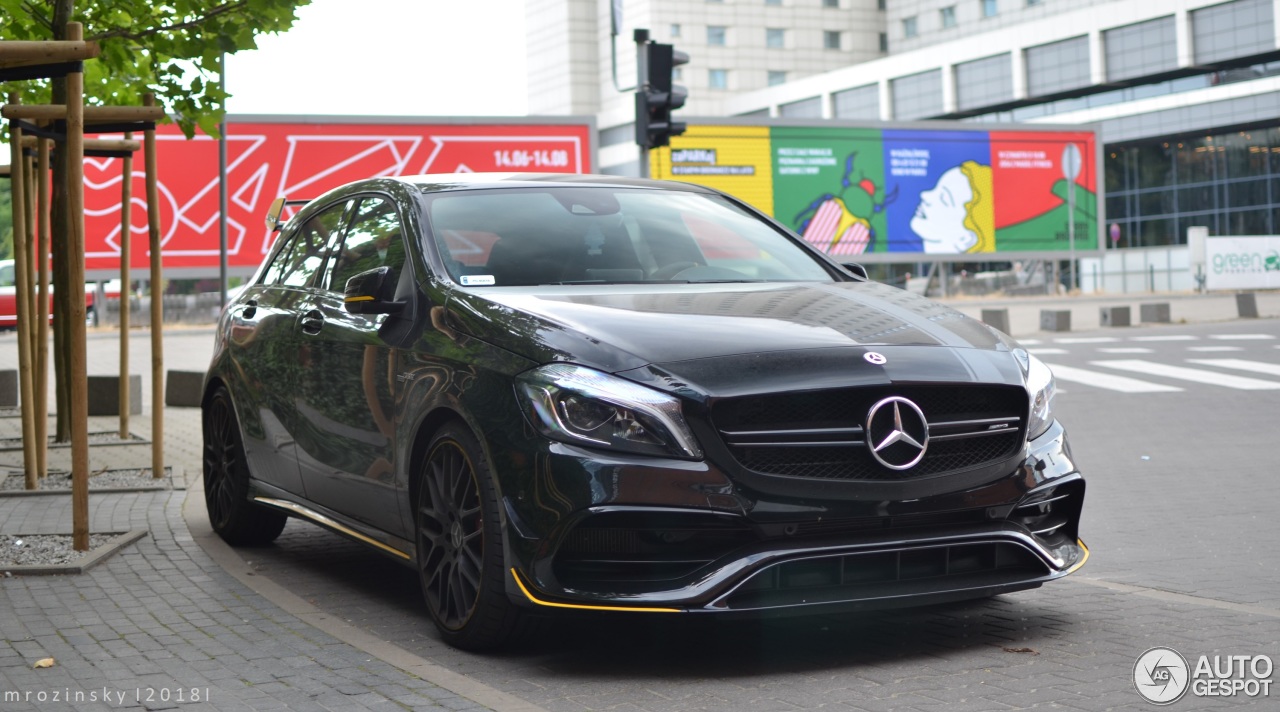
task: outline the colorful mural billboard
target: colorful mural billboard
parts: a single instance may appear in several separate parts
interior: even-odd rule
[[[650,152],[652,176],[696,183],[726,191],[774,216],[823,251],[839,256],[897,252],[949,255],[1070,250],[1068,190],[1074,190],[1074,247],[1079,251],[1098,248],[1096,137],[1091,131],[889,129],[829,126],[801,127],[735,126],[691,123],[685,135],[673,138],[670,147]]]
[[[228,264],[235,274],[250,272],[262,261],[274,237],[265,227],[264,218],[273,198],[308,199],[348,182],[367,177],[466,172],[592,172],[592,124],[583,120],[548,123],[480,120],[452,123],[363,123],[334,121],[303,123],[283,117],[281,122],[243,121],[228,119]],[[218,142],[201,134],[189,141],[172,125],[157,130],[157,156],[163,262],[166,270],[180,269],[184,275],[217,276],[219,268],[219,199]],[[118,274],[120,257],[121,158],[85,158],[86,270],[92,275]],[[130,219],[132,268],[145,271],[150,262],[142,153],[134,159]]]

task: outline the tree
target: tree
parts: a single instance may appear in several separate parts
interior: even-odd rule
[[[255,48],[258,34],[286,31],[294,24],[296,9],[310,0],[224,0],[220,3],[197,0],[178,0],[154,4],[149,0],[89,0],[77,6],[74,0],[0,0],[0,37],[12,40],[62,40],[67,22],[81,22],[85,39],[98,42],[101,56],[84,64],[86,105],[140,105],[143,93],[155,93],[157,100],[190,139],[197,128],[216,137],[227,97],[218,80],[222,55]],[[55,379],[57,399],[57,440],[64,441],[70,438],[67,348],[72,326],[58,314],[70,314],[70,273],[65,261],[56,257],[67,241],[65,178],[67,167],[61,151],[54,152],[51,230],[55,257],[52,277],[55,297]],[[65,80],[10,82],[5,89],[19,92],[24,103],[65,103]]]
[[[98,59],[85,63],[85,96],[87,104],[138,105],[142,94],[152,91],[189,138],[197,127],[215,137],[227,95],[219,84],[221,55],[255,48],[259,34],[285,32],[294,23],[296,9],[311,0],[225,0],[221,3],[193,0],[154,3],[149,0],[91,0],[77,4],[70,0],[0,0],[0,36],[13,40],[61,39],[62,28],[68,20],[83,23],[85,39],[97,41],[102,51]],[[49,102],[51,95],[50,82],[13,83],[26,104]]]

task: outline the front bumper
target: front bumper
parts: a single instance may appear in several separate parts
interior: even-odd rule
[[[1085,483],[1072,461],[1064,430],[1057,424],[1026,447],[1023,460],[992,481],[958,491],[938,493],[938,482],[930,483],[930,497],[896,501],[789,501],[736,489],[737,510],[668,505],[663,502],[613,502],[583,507],[533,547],[509,547],[512,562],[507,591],[516,602],[532,607],[643,612],[768,613],[906,606],[979,597],[1037,587],[1081,568],[1089,554],[1078,533]]]

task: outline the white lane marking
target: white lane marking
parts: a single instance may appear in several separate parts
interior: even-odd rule
[[[1101,347],[1097,349],[1100,353],[1119,354],[1146,354],[1153,353],[1153,349],[1138,347]]]
[[[1040,339],[1020,339],[1019,342],[1022,345],[1026,346],[1033,345],[1037,345],[1043,343]]]
[[[1049,348],[1037,348],[1027,349],[1030,353],[1037,356],[1050,355],[1061,355],[1070,353],[1067,349]]]
[[[1221,340],[1272,340],[1277,337],[1269,334],[1214,334],[1209,336],[1210,339]]]
[[[1199,337],[1192,335],[1157,335],[1153,336],[1137,336],[1131,337],[1131,341],[1148,342],[1181,341],[1194,341],[1199,340]]]
[[[1182,388],[1148,382],[1122,376],[1076,368],[1062,365],[1048,365],[1057,380],[1069,381],[1091,386],[1128,393],[1173,392],[1180,392]]]
[[[1241,347],[1231,346],[1194,346],[1190,347],[1187,347],[1187,350],[1193,352],[1236,352],[1245,350]]]
[[[1091,361],[1095,365],[1138,372],[1147,375],[1159,376],[1243,390],[1280,390],[1280,382],[1268,381],[1170,365],[1142,360],[1114,360],[1112,361]]]
[[[1054,343],[1065,344],[1079,344],[1102,343],[1112,343],[1117,342],[1121,339],[1114,337],[1064,337],[1054,339]]]
[[[1189,362],[1230,369],[1247,371],[1271,375],[1280,376],[1280,364],[1237,359],[1188,359]]]

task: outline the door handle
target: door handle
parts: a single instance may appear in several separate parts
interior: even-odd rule
[[[303,332],[309,334],[318,334],[321,330],[324,324],[324,316],[319,310],[313,309],[304,314],[301,318],[300,325]]]

